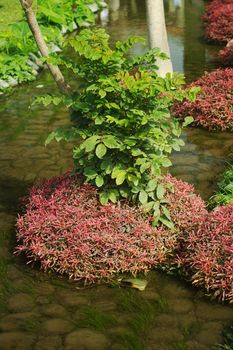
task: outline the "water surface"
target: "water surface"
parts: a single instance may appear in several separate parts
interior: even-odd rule
[[[231,307],[219,305],[205,297],[203,292],[173,277],[157,272],[151,272],[148,277],[149,282],[146,291],[142,292],[103,285],[91,288],[80,289],[80,285],[65,278],[41,272],[38,265],[32,266],[26,265],[26,258],[13,256],[15,231],[14,226],[18,208],[18,200],[34,180],[49,177],[63,173],[72,166],[71,145],[54,143],[45,148],[44,141],[48,133],[56,127],[70,123],[68,112],[64,108],[33,106],[29,108],[30,103],[38,93],[55,92],[55,87],[46,71],[42,73],[37,81],[19,87],[8,96],[0,98],[0,226],[1,230],[0,247],[0,350],[30,349],[41,350],[59,349],[90,350],[144,349],[149,350],[179,350],[183,349],[210,350],[214,344],[222,341],[221,333],[224,327],[230,324],[233,318]],[[181,152],[172,154],[174,165],[171,170],[174,175],[193,184],[204,199],[213,193],[218,175],[223,171],[233,146],[232,133],[210,133],[204,130],[190,128],[183,133],[186,145]],[[205,72],[215,68],[214,60],[215,48],[205,45],[202,39],[200,16],[203,10],[203,1],[187,1],[179,1],[180,7],[176,6],[177,1],[165,1],[170,47],[175,69],[185,73],[188,81],[195,79]],[[109,12],[109,17],[105,19],[106,30],[111,34],[112,41],[126,38],[130,35],[140,35],[147,38],[145,2],[141,0],[125,0],[120,2],[120,10]],[[148,47],[137,46],[131,54],[140,53]],[[38,89],[41,84],[44,88]]]

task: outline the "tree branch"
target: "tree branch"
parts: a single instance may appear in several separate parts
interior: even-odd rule
[[[27,19],[28,24],[36,42],[38,48],[40,52],[43,57],[48,57],[49,55],[49,50],[41,31],[38,23],[36,17],[32,8],[33,0],[19,0],[24,11]],[[69,90],[69,86],[65,83],[64,77],[60,70],[58,66],[50,64],[51,63],[46,63],[58,87],[61,92],[67,94]]]

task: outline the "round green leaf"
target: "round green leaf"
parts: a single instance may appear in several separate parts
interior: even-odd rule
[[[103,186],[104,182],[104,180],[102,176],[100,175],[98,175],[95,180],[96,186],[99,187]]]
[[[107,151],[107,149],[103,143],[100,143],[96,148],[96,152],[95,150],[96,155],[99,159],[103,158],[104,154],[105,155]]]
[[[118,172],[116,179],[116,184],[119,185],[120,185],[124,182],[126,174],[126,171],[122,170]]]
[[[139,196],[139,200],[141,204],[145,204],[148,200],[148,193],[147,195],[146,191],[142,190],[141,192],[140,190]]]

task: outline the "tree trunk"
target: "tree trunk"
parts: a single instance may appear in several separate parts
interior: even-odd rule
[[[48,57],[49,55],[49,50],[43,36],[34,13],[32,7],[33,0],[19,0],[24,11],[27,19],[27,21],[33,35],[37,45],[40,52],[43,57]],[[58,66],[47,63],[46,63],[58,87],[61,92],[67,94],[69,89],[69,87],[65,82],[63,75],[60,70]]]
[[[166,27],[165,20],[163,0],[146,0],[147,14],[148,27],[150,48],[158,47],[161,51],[166,53],[170,58],[170,52],[168,43]],[[173,71],[171,59],[167,60],[162,60],[158,59],[156,63],[159,67],[158,74],[163,77],[165,76],[167,72],[173,73]]]

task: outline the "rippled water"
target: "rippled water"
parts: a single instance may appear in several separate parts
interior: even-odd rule
[[[69,123],[69,116],[66,110],[56,107],[43,108],[38,106],[28,107],[34,96],[45,91],[52,92],[55,88],[48,75],[45,71],[36,82],[19,87],[9,97],[0,97],[0,229],[0,349],[45,350],[61,349],[72,350],[136,349],[157,350],[180,350],[184,349],[209,350],[212,346],[222,340],[221,333],[222,329],[233,321],[232,307],[220,305],[205,298],[202,291],[192,288],[184,282],[157,272],[151,272],[148,277],[149,282],[145,292],[104,286],[83,289],[76,283],[63,278],[41,272],[38,266],[27,266],[24,258],[14,257],[12,253],[14,249],[14,225],[19,197],[25,194],[27,187],[37,178],[48,177],[62,173],[72,165],[70,145],[53,143],[46,149],[43,144],[48,132],[59,126]],[[218,175],[223,171],[233,145],[232,134],[226,133],[210,133],[201,129],[189,129],[182,135],[187,144],[180,153],[173,154],[174,165],[171,170],[174,175],[194,184],[199,193],[206,199],[213,193]],[[203,2],[199,0],[193,1],[180,1],[181,7],[176,7],[173,1],[165,1],[171,53],[175,69],[186,73],[188,82],[198,77],[206,70],[214,69],[215,48],[207,46],[203,43],[200,19],[203,8]],[[108,21],[102,13],[102,18],[113,41],[140,34],[146,38],[146,15],[144,1],[124,0],[121,4],[119,11],[110,11]],[[132,54],[140,53],[148,48],[137,46]],[[37,86],[42,84],[44,88],[40,90]]]

